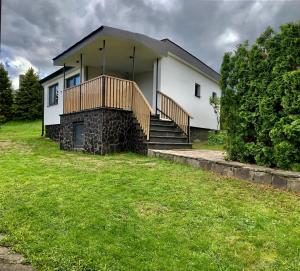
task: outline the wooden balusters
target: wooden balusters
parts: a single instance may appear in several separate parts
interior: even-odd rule
[[[83,82],[81,86],[76,86],[69,88],[64,91],[64,113],[78,112],[82,110],[97,108],[101,107],[114,108],[126,110],[132,110],[134,115],[140,124],[145,135],[149,140],[150,128],[150,117],[154,112],[135,82],[114,77],[108,76],[99,76],[99,77]]]
[[[188,113],[178,104],[171,98],[165,94],[159,91],[157,91],[157,110],[161,115],[161,117],[169,119],[175,122],[178,127],[189,137],[190,135],[190,119],[191,117],[189,113]]]

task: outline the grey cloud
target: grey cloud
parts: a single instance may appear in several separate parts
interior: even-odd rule
[[[17,57],[24,57],[40,70],[42,76],[55,69],[52,65],[52,58],[87,34],[101,25],[108,25],[146,34],[156,38],[163,38],[168,37],[195,55],[218,71],[225,51],[235,49],[236,43],[246,40],[253,42],[260,33],[269,25],[276,29],[283,23],[299,20],[300,1],[245,1],[165,0],[51,0],[4,0],[2,26],[4,55],[9,61]],[[232,43],[222,44],[219,39],[225,33],[235,33],[238,39]],[[11,67],[9,71],[12,77],[16,76],[19,71]]]

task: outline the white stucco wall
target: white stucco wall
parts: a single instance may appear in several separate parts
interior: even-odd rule
[[[60,117],[59,115],[63,113],[63,74],[60,75],[42,84],[44,88],[44,125],[60,124]],[[58,83],[58,104],[56,105],[49,106],[49,87],[54,84]],[[74,69],[76,68],[73,69],[66,72],[66,78],[77,74],[80,73],[80,69]]]
[[[173,55],[169,55],[168,57],[165,57],[160,60],[159,68],[160,72],[159,81],[159,90],[172,98],[184,108],[188,112],[192,115],[191,126],[210,129],[217,129],[217,119],[212,107],[209,103],[209,99],[215,91],[219,98],[221,95],[221,91],[218,83],[204,75],[188,64],[183,62]],[[195,96],[195,82],[201,85],[201,97],[199,98]]]
[[[151,106],[153,102],[153,95],[154,91],[153,86],[153,71],[149,71],[151,72],[147,72],[138,74],[135,75],[135,81],[145,96]]]

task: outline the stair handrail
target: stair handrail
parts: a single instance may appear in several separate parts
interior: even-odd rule
[[[133,113],[140,125],[145,135],[146,135],[147,141],[150,139],[150,125],[151,115],[155,115],[155,112],[147,100],[137,84],[133,81],[130,81],[132,82],[132,103],[131,108],[133,112]]]
[[[182,131],[188,138],[189,143],[190,141],[190,120],[192,117],[190,113],[189,113],[178,104],[174,99],[162,92],[157,90],[156,93],[156,111],[160,113],[162,117],[166,117],[168,119],[172,120]]]

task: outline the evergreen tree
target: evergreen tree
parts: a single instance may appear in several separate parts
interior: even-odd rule
[[[12,117],[13,93],[12,95],[11,83],[9,79],[7,71],[5,70],[3,65],[0,62],[0,122],[4,122],[11,119]]]
[[[239,45],[234,53],[225,53],[221,70],[221,86],[223,94],[221,101],[221,115],[223,128],[228,131],[228,141],[227,149],[229,158],[245,162],[256,163],[261,165],[281,167],[282,168],[300,170],[300,21],[283,25],[278,33],[268,27],[250,48],[247,43]]]
[[[42,87],[39,81],[39,77],[31,67],[25,74],[21,82],[19,91],[17,92],[15,100],[15,114],[17,119],[22,119],[26,120],[37,119],[42,117]]]

